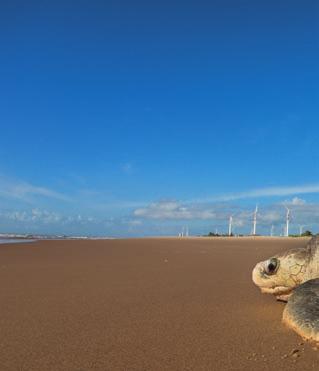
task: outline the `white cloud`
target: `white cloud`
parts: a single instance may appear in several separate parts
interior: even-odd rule
[[[258,215],[258,221],[259,221],[263,224],[268,225],[266,224],[276,223],[282,221],[284,216],[284,212],[280,212],[279,210],[274,210],[270,209],[266,208],[268,209],[262,210]]]
[[[91,224],[98,222],[95,218],[91,217],[92,216],[87,217],[80,214],[74,215],[64,215],[51,211],[35,208],[31,210],[15,210],[3,212],[0,213],[0,218],[3,220],[9,220],[16,223],[22,223],[30,225],[53,224],[65,225],[76,224],[78,225]]]
[[[216,215],[212,210],[208,209],[197,209],[193,207],[188,207],[179,203],[175,201],[161,201],[156,203],[152,203],[146,207],[137,209],[133,212],[134,216],[151,219],[172,219],[176,220],[205,219],[213,219]]]
[[[29,217],[27,213],[23,211],[12,211],[14,212],[10,212],[3,215],[4,216],[9,219],[15,221],[21,222],[26,221],[30,218]]]
[[[56,213],[45,210],[35,209],[30,210],[32,211],[11,211],[3,213],[0,214],[1,217],[4,218],[14,221],[18,222],[39,223],[44,223],[46,224],[51,223],[55,223],[59,222],[63,220],[62,216]]]
[[[210,223],[218,225],[224,225],[228,224],[229,216],[233,214],[233,226],[250,228],[253,221],[253,207],[245,206],[239,206],[235,204],[216,204],[212,205],[206,204],[198,204],[186,205],[176,201],[159,201],[161,202],[152,203],[145,207],[136,209],[133,213],[134,217],[151,220],[174,221],[190,220],[191,221],[210,221]],[[290,200],[291,210],[291,223],[297,223],[310,224],[319,221],[319,204],[307,204],[305,201],[298,198],[294,198]],[[257,224],[264,227],[272,225],[280,225],[285,223],[285,219],[286,211],[283,204],[271,204],[259,207],[259,211],[257,215]]]
[[[48,188],[33,185],[24,181],[10,179],[6,177],[0,175],[0,196],[7,198],[13,198],[29,202],[32,196],[38,196],[60,200],[65,201],[70,201],[70,198],[65,195]]]
[[[217,202],[238,200],[242,199],[257,198],[267,197],[282,196],[288,196],[293,195],[304,194],[319,193],[319,184],[315,184],[311,185],[291,186],[283,186],[262,188],[250,190],[243,192],[235,193],[231,193],[210,198],[204,199],[197,199],[192,202]]]
[[[306,201],[300,198],[296,197],[295,197],[293,198],[289,201],[290,200],[286,201],[285,200],[285,204],[295,206],[301,206],[306,204]]]

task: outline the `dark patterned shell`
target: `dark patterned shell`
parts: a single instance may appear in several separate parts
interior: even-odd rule
[[[319,342],[319,278],[308,281],[302,284],[295,289],[289,299],[283,314],[283,320],[287,325],[293,329],[304,338],[318,342]]]

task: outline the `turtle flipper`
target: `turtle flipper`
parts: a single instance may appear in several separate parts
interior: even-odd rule
[[[283,317],[283,321],[300,335],[304,338],[319,342],[319,279],[313,279],[302,284],[295,289],[293,291],[284,310]]]

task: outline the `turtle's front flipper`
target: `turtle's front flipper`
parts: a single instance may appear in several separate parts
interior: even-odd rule
[[[276,298],[277,301],[288,302],[288,300],[291,294],[286,294],[288,295],[277,295]]]
[[[285,308],[283,315],[283,320],[288,326],[292,328],[300,335],[305,338],[310,340],[319,341],[319,279],[314,279],[306,282],[294,289]]]

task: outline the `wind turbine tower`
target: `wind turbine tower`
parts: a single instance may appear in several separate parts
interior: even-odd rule
[[[306,227],[304,225],[300,225],[299,228],[299,235],[301,236],[303,232],[303,228]]]
[[[274,234],[274,225],[271,226],[270,236],[273,236]]]
[[[289,235],[289,230],[290,214],[290,210],[287,206],[286,208],[287,212],[286,213],[286,237],[290,236]]]
[[[229,233],[228,233],[230,237],[232,234],[232,227],[233,217],[232,214],[229,218]]]
[[[253,233],[251,234],[256,235],[256,230],[257,220],[258,206],[257,204],[254,212],[253,215]]]

